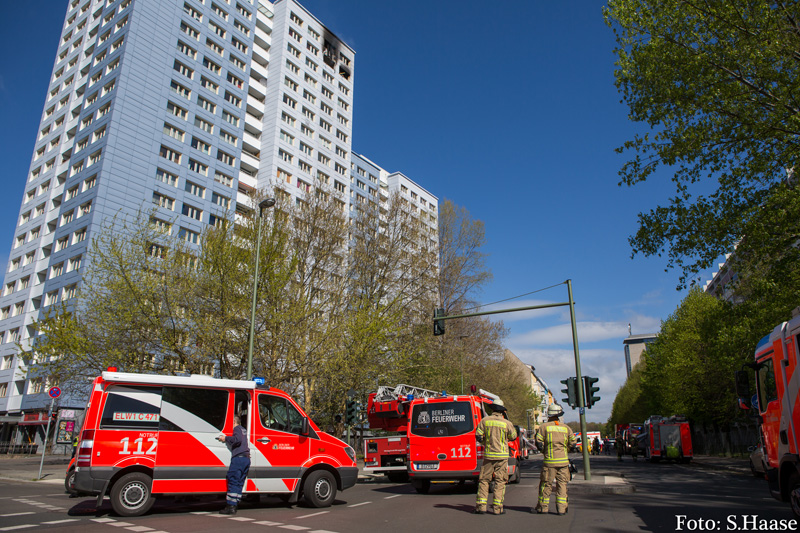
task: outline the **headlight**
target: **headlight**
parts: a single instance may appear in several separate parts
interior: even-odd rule
[[[356,457],[355,452],[353,448],[349,446],[345,446],[345,450],[347,454],[354,463],[356,461]]]

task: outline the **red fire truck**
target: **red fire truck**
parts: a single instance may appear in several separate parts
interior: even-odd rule
[[[411,393],[403,395],[410,387],[402,385],[393,389],[384,388],[378,393],[371,394],[368,401],[368,416],[371,428],[387,429],[393,426],[406,433],[382,439],[368,439],[365,443],[365,456],[368,470],[391,472],[396,480],[406,479],[401,475],[404,471],[418,492],[427,494],[432,481],[477,481],[482,459],[482,446],[476,443],[475,430],[479,421],[487,414],[486,409],[497,397],[483,390],[477,395],[447,395],[419,389],[420,398]],[[509,477],[511,483],[519,482],[519,470],[520,436],[510,444]],[[406,447],[405,458],[400,453],[404,440]]]
[[[643,426],[643,430],[637,438],[638,442],[643,445],[645,459],[646,458],[653,462],[663,459],[674,460],[682,462],[689,462],[693,456],[690,426],[685,416],[679,415],[668,417],[653,415],[646,420]]]
[[[749,372],[743,371],[736,372],[736,386],[740,407],[757,409],[761,422],[760,428],[767,470],[766,477],[771,494],[780,501],[789,502],[796,517],[800,518],[800,434],[800,366],[800,306],[793,311],[791,320],[777,326],[757,344],[753,363],[747,365],[755,370],[756,392],[751,398]]]
[[[113,510],[121,516],[137,516],[149,511],[157,494],[225,493],[230,451],[216,437],[233,433],[233,415],[239,415],[248,435],[252,461],[244,492],[250,494],[272,494],[293,503],[302,495],[312,507],[328,507],[335,500],[336,492],[354,486],[358,473],[354,450],[343,442],[321,431],[286,392],[270,387],[258,386],[252,381],[216,379],[204,376],[182,377],[124,373],[109,370],[94,380],[76,455],[73,482],[67,481],[76,493],[97,496],[99,506],[106,495],[110,496]]]

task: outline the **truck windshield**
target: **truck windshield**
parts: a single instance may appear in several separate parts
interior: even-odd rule
[[[461,435],[470,432],[474,428],[471,412],[471,402],[461,402],[421,403],[413,406],[410,429],[411,434],[426,437],[440,437]]]

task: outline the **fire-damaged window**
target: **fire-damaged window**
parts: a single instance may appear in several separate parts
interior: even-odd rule
[[[329,41],[325,39],[323,49],[323,58],[325,63],[331,67],[335,67],[337,60],[338,62],[339,53],[336,47]]]
[[[426,404],[418,404],[413,407],[411,418],[411,434],[426,437],[437,437],[461,435],[470,432],[473,428],[473,422],[470,402],[439,402]]]

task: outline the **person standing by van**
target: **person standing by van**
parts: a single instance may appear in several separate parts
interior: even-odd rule
[[[219,514],[231,515],[236,514],[238,505],[242,497],[242,493],[251,462],[246,430],[241,424],[241,419],[238,415],[234,417],[234,427],[232,436],[228,436],[220,435],[217,439],[230,447],[232,456],[226,479],[227,483],[226,506]]]

